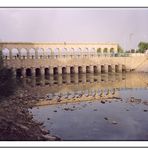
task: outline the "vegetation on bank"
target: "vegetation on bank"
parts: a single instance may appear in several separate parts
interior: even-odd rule
[[[142,42],[142,41],[138,44],[138,48],[137,52],[144,53],[147,49],[148,51],[148,42]]]
[[[7,97],[13,94],[15,91],[17,87],[15,79],[14,80],[12,69],[7,69],[9,68],[4,67],[2,55],[2,53],[0,50],[0,98]]]

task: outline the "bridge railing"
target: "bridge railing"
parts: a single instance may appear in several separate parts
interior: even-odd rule
[[[148,54],[140,53],[88,53],[90,54],[84,53],[78,53],[74,54],[67,54],[63,55],[65,54],[60,55],[56,54],[57,55],[53,54],[49,55],[31,56],[22,56],[18,55],[12,56],[4,56],[3,54],[3,59],[50,59],[65,58],[88,58],[99,57],[97,58],[102,57],[128,57],[143,56],[148,56]]]

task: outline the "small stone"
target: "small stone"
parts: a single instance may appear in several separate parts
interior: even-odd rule
[[[142,111],[147,112],[148,110],[145,109]]]
[[[54,112],[57,112],[57,110],[54,110]]]
[[[116,121],[112,121],[112,124],[117,124],[117,122]]]
[[[50,120],[50,118],[47,118],[47,120]]]
[[[101,103],[104,104],[105,104],[105,101],[101,100]]]
[[[108,120],[108,118],[106,117],[103,118],[106,120]]]

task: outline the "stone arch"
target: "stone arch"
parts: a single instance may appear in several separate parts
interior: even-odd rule
[[[115,65],[115,72],[119,72],[119,66],[117,65]]]
[[[44,52],[45,55],[49,58],[51,55],[51,51],[52,53],[51,48],[47,48]]]
[[[38,58],[43,58],[44,54],[44,49],[43,48],[39,48],[38,50],[37,48],[37,52]]]
[[[115,49],[114,48],[110,48],[110,53],[115,53]]]
[[[25,48],[21,48],[23,49],[20,49],[20,55],[21,57],[26,58],[27,56],[27,50]]]
[[[93,67],[93,71],[94,73],[98,73],[98,69],[96,65],[94,66]]]
[[[49,75],[50,71],[49,73],[49,68],[45,68],[45,74],[46,76]]]
[[[26,76],[31,76],[32,75],[31,70],[32,69],[28,68],[26,70]]]
[[[82,68],[82,66],[78,66],[78,73],[83,73]]]
[[[13,57],[17,58],[18,56],[19,58],[19,52],[17,48],[13,48],[11,51]]]
[[[105,73],[105,65],[101,65],[101,73]]]
[[[71,68],[70,66],[70,73],[73,74],[75,73],[73,65]]]
[[[58,56],[59,54],[59,48],[55,48],[53,52],[53,54],[54,56]]]
[[[112,66],[110,65],[108,65],[108,72],[112,72]]]
[[[36,68],[35,71],[36,76],[40,76],[41,74],[41,69],[40,68]]]
[[[58,74],[58,69],[59,68],[55,67],[53,69],[53,74]]]
[[[66,74],[66,67],[62,67],[62,74]]]
[[[97,53],[101,53],[101,48],[97,48]]]
[[[29,52],[29,58],[30,56],[33,60],[35,57],[35,50],[36,49],[32,48],[28,50]]]
[[[126,66],[124,65],[122,65],[122,72],[126,72]]]
[[[90,73],[90,66],[86,66],[86,73]]]
[[[2,56],[6,58],[10,57],[10,50],[8,48],[4,48],[3,50],[2,48]]]
[[[107,53],[108,52],[108,48],[104,48],[103,51],[103,53]]]
[[[22,75],[22,70],[23,69],[20,68],[16,69],[16,75],[17,77],[21,77]]]

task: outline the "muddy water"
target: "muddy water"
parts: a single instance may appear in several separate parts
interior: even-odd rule
[[[105,99],[104,103],[99,100],[95,100],[78,102],[73,101],[72,103],[51,105],[35,107],[30,111],[34,114],[34,119],[43,122],[46,129],[50,130],[51,134],[56,135],[62,138],[62,140],[148,140],[148,75],[145,73],[131,73],[129,74],[115,74],[93,75],[80,75],[68,76],[70,75],[52,77],[40,78],[27,80],[24,82],[26,86],[31,86],[32,92],[36,92],[42,96],[48,96],[50,93],[53,96],[58,94],[63,95],[68,94],[72,94],[93,92],[97,93],[103,90],[104,93],[107,89],[111,92],[115,90],[117,98],[111,99]]]

